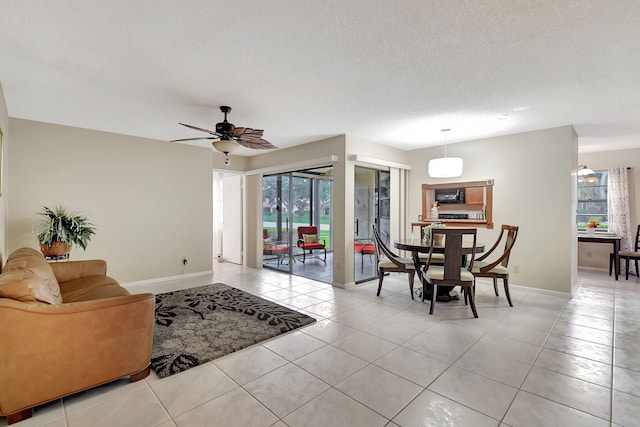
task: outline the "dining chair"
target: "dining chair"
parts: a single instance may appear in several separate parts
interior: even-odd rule
[[[475,259],[476,237],[477,229],[449,228],[438,228],[431,231],[429,257],[426,264],[423,268],[423,301],[426,295],[430,295],[430,314],[433,314],[436,297],[436,286],[461,286],[465,295],[465,302],[470,304],[474,317],[478,318],[475,302],[475,294],[474,277],[471,272]],[[434,239],[439,235],[444,235],[444,265],[436,265],[431,258],[434,253]],[[464,265],[463,241],[465,237],[473,239],[471,245],[465,244],[466,252],[470,252],[467,257],[468,265]]]
[[[279,266],[286,255],[287,256],[289,253],[289,244],[284,241],[275,241],[269,237],[268,231],[265,227],[263,230],[263,256],[276,256],[277,260],[277,265]]]
[[[297,230],[298,237],[297,246],[302,249],[303,258],[302,262],[304,263],[306,259],[306,253],[308,251],[310,255],[314,250],[324,250],[324,258],[323,260],[326,264],[326,244],[325,240],[319,238],[318,227],[314,226],[300,226]]]
[[[385,244],[375,224],[373,224],[373,228],[374,242],[378,259],[378,269],[379,283],[377,292],[377,296],[380,296],[384,275],[389,272],[406,273],[409,275],[409,286],[411,294],[411,298],[414,299],[414,287],[415,265],[412,259],[400,257],[391,251]]]
[[[629,277],[630,261],[633,260],[635,265],[636,273],[638,275],[640,275],[639,265],[638,262],[640,259],[640,224],[638,226],[635,237],[635,245],[633,251],[619,251],[619,259],[625,259],[625,277],[627,281]],[[610,274],[611,276],[611,268],[612,264],[610,260]],[[610,259],[613,257],[610,255]]]
[[[507,300],[510,306],[513,307],[512,301],[510,295],[508,283],[509,275],[508,264],[510,255],[518,234],[519,227],[510,225],[502,225],[500,233],[496,241],[490,249],[475,261],[472,271],[474,279],[479,277],[492,279],[494,288],[495,295],[499,296],[497,284],[497,279],[502,279]],[[503,240],[504,236],[504,250],[497,258],[492,261],[487,261],[487,258],[491,256],[498,248]]]
[[[357,239],[354,243],[354,249],[357,253],[361,254],[361,274],[364,270],[364,256],[369,255],[370,262],[372,262],[371,256],[376,254],[375,248],[375,244],[369,239]]]

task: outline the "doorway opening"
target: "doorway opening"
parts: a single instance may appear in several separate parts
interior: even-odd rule
[[[263,243],[263,267],[273,269],[295,275],[309,278],[327,283],[333,283],[333,256],[332,235],[333,215],[332,202],[333,166],[325,166],[264,176],[262,193]],[[309,236],[313,236],[309,230],[316,230],[315,240],[319,243],[318,249],[302,250],[303,236],[298,234],[299,227],[315,227],[315,229],[304,229]],[[315,239],[308,236],[309,240]]]

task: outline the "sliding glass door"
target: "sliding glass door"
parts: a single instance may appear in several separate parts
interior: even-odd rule
[[[325,167],[263,176],[263,266],[294,274],[330,282],[332,281],[332,262],[319,262],[316,256],[309,262],[302,263],[299,257],[303,254],[297,246],[298,235],[297,230],[299,226],[316,226],[318,230],[318,237],[326,242],[327,251],[331,252],[332,192],[332,167]]]
[[[372,226],[376,223],[382,238],[388,240],[390,223],[390,172],[355,166],[354,215],[355,220],[354,229],[354,276],[357,283],[377,278],[377,260],[374,253]]]

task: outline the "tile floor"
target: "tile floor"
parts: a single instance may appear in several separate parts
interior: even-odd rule
[[[376,283],[371,281],[352,290],[335,289],[324,283],[267,270],[257,270],[230,264],[215,264],[214,279],[280,302],[316,317],[317,323],[160,381],[153,373],[143,381],[130,383],[125,379],[36,408],[34,418],[21,422],[18,426],[138,426],[352,426],[637,426],[640,413],[640,283],[637,278],[616,282],[604,273],[580,272],[580,288],[572,300],[513,287],[514,308],[509,307],[503,295],[497,299],[487,281],[477,285],[479,320],[461,303],[438,303],[433,316],[428,315],[428,305],[410,299],[405,275],[396,274],[386,277],[382,297],[375,297]],[[133,288],[134,292],[162,292],[211,283],[211,276],[201,276],[184,280]]]

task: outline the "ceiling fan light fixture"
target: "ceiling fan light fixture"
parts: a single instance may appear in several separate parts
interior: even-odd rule
[[[222,140],[213,141],[212,144],[214,148],[215,149],[220,152],[226,154],[228,154],[236,150],[239,146],[239,145],[236,141],[230,140],[224,140],[220,139]]]
[[[588,168],[586,165],[579,165],[578,168],[577,175],[580,176],[591,175],[595,173],[592,169]]]

